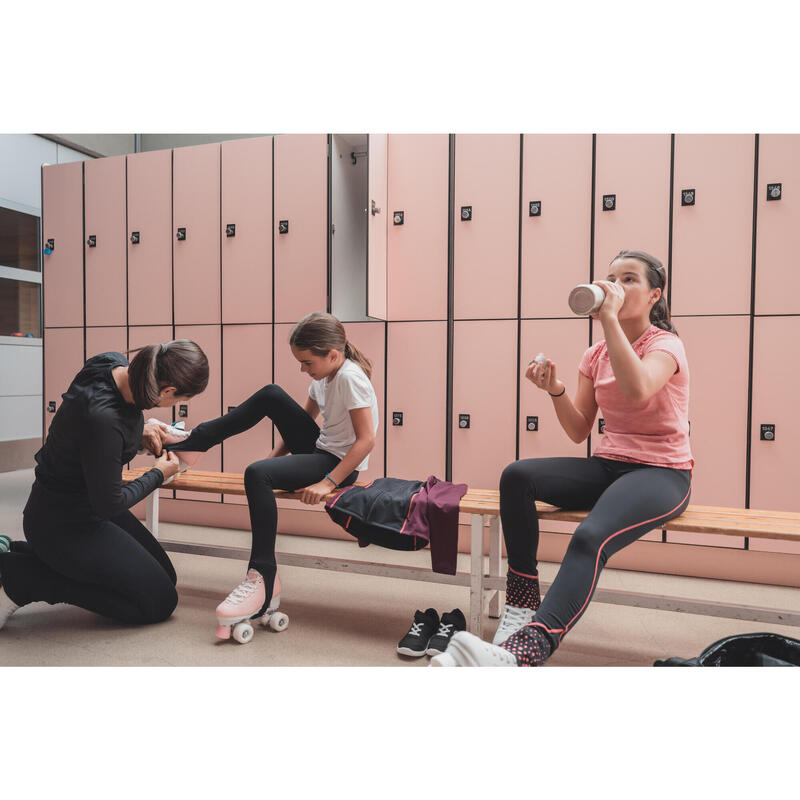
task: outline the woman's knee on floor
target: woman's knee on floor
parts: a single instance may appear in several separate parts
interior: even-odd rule
[[[165,580],[159,582],[157,586],[148,587],[148,591],[139,600],[138,605],[141,611],[141,617],[140,624],[156,624],[164,621],[171,616],[178,604],[178,595],[176,587],[169,582],[165,575]]]

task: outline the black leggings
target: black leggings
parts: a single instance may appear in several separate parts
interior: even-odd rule
[[[501,518],[510,569],[528,576],[536,575],[539,531],[535,499],[566,509],[592,509],[575,530],[557,575],[532,622],[545,632],[554,650],[585,611],[595,590],[600,573],[610,556],[683,511],[689,502],[691,478],[690,471],[592,457],[530,459],[514,462],[504,470],[500,483]]]
[[[167,450],[206,450],[228,438],[251,428],[267,416],[274,422],[291,455],[269,458],[255,462],[246,468],[244,479],[253,536],[249,566],[264,575],[268,601],[277,570],[275,559],[275,542],[277,530],[277,506],[272,489],[297,490],[315,484],[340,463],[340,457],[315,448],[321,430],[309,414],[280,387],[268,384],[223,416],[198,425],[187,439],[177,445],[167,446]],[[358,472],[354,471],[339,485],[351,485],[357,478]]]
[[[168,618],[177,606],[176,573],[163,548],[147,529],[128,511],[110,520],[92,521],[62,497],[53,495],[38,484],[34,484],[23,517],[23,528],[27,542],[14,542],[10,552],[0,556],[0,582],[11,600],[19,606],[40,600],[51,604],[68,603],[122,622],[138,624],[156,623]]]

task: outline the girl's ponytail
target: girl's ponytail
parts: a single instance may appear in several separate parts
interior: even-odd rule
[[[367,377],[371,379],[372,371],[372,363],[357,347],[348,341],[346,341],[344,354],[346,358],[348,358],[358,364],[367,376]]]

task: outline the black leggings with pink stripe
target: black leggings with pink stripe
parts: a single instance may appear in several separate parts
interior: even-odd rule
[[[592,510],[575,530],[558,573],[542,602],[532,622],[548,635],[552,652],[585,611],[594,593],[601,570],[612,555],[683,511],[690,498],[691,471],[591,457],[587,458],[549,458],[521,460],[510,464],[503,472],[500,483],[500,503],[502,524],[511,570],[529,576],[536,576],[539,527],[534,500],[540,500],[565,509]]]

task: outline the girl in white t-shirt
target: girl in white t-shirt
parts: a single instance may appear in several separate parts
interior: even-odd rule
[[[250,429],[266,416],[273,420],[279,434],[276,446],[266,459],[253,463],[246,469],[244,477],[253,534],[251,556],[246,577],[217,608],[218,638],[230,638],[232,625],[265,615],[278,607],[280,588],[274,550],[277,527],[277,508],[272,489],[302,491],[302,502],[309,504],[319,503],[334,489],[354,483],[359,472],[366,469],[379,423],[377,400],[371,381],[371,362],[347,338],[341,322],[329,313],[315,312],[303,318],[291,332],[289,345],[303,372],[312,378],[304,408],[295,402],[281,387],[274,385],[264,387],[225,415],[197,426],[185,440],[167,449],[187,451],[204,451],[229,437]],[[249,638],[248,626],[243,626],[244,638]],[[322,414],[322,428],[315,420]]]

